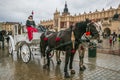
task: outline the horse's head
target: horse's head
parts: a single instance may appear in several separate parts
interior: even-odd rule
[[[96,28],[96,29],[98,32],[99,36],[97,40],[98,40],[98,43],[101,43],[102,41],[102,33],[103,33],[102,29],[102,25],[101,21],[96,21],[98,22],[93,22],[93,24]]]
[[[100,35],[98,30],[97,29],[98,26],[94,24],[96,23],[94,22],[90,22],[92,23],[88,23],[86,29],[86,34],[87,36],[91,36],[92,39],[98,39]]]
[[[75,34],[76,39],[81,39],[84,34],[85,38],[90,39],[90,38],[95,39],[97,39],[98,40],[100,35],[99,34],[99,30],[98,32],[97,27],[99,26],[95,25],[95,22],[88,21],[85,21],[77,23],[72,27],[74,27],[73,30]]]

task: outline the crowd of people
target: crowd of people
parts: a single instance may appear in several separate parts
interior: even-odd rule
[[[114,31],[113,34],[110,35],[109,40],[110,47],[116,45],[114,44],[118,41],[120,44],[120,33],[118,36]]]

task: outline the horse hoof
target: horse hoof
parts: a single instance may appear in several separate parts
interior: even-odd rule
[[[70,76],[68,72],[65,72],[65,76],[64,74],[65,78],[70,78]]]
[[[43,69],[46,69],[46,65],[43,65]]]
[[[75,74],[75,70],[71,70],[71,74]]]
[[[83,71],[87,68],[84,66],[82,67],[80,67],[80,71]]]
[[[49,68],[49,67],[46,63],[44,66],[43,64],[43,69],[45,69]]]
[[[82,71],[84,70],[80,67],[80,69],[78,70]]]
[[[83,64],[84,71],[86,68]]]
[[[57,61],[57,64],[60,65],[61,64],[61,60]]]
[[[102,40],[98,40],[98,43],[102,43],[103,41]]]
[[[61,59],[57,60],[60,62],[61,62]]]
[[[60,65],[62,63],[58,61],[57,60],[57,64]]]

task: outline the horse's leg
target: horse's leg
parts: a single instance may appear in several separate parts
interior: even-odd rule
[[[61,52],[60,50],[58,54],[59,56],[59,61],[61,64],[61,61],[60,56]]]
[[[45,48],[46,47],[42,48],[42,53],[41,53],[43,57],[43,61],[45,65],[46,63],[46,57],[45,52]]]
[[[66,50],[65,60],[65,64],[64,71],[65,75],[64,73],[65,78],[69,78],[70,76],[67,69],[68,68],[68,64],[70,57],[70,50]]]
[[[79,52],[79,59],[80,61],[79,62],[80,70],[83,71],[87,68],[83,65],[84,61],[83,62],[85,50],[84,49],[80,51]]]
[[[58,51],[56,49],[56,59],[58,65]]]
[[[4,50],[4,39],[2,42],[2,47]]]
[[[60,55],[60,51],[57,50],[56,53],[56,58],[57,64],[60,64],[61,62]]]
[[[47,64],[49,68],[50,65],[50,57],[49,56],[51,51],[49,50],[48,50],[47,54],[46,58],[47,56]]]
[[[7,39],[7,45],[9,45],[9,36]]]
[[[45,50],[47,60],[47,64],[44,65],[43,68],[49,68],[50,64],[50,57],[49,56],[51,51],[49,47],[47,45],[46,52]]]
[[[46,65],[46,55],[47,43],[45,41],[41,41],[40,44],[41,53],[41,57],[43,57],[43,61],[44,65]],[[44,67],[45,67],[46,66],[44,66]]]
[[[45,57],[45,51],[46,47],[45,42],[41,40],[40,45],[40,47],[41,57]]]
[[[70,56],[70,60],[69,69],[71,70],[71,74],[75,74],[75,70],[73,70],[72,63],[73,63],[74,55],[76,53],[71,53]]]

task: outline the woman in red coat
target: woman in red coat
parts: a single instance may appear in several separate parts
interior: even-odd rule
[[[35,23],[33,19],[33,16],[31,15],[28,17],[28,21],[27,19],[26,23],[28,34],[29,41],[31,41],[33,38],[33,32],[38,32],[38,31],[35,27]]]

